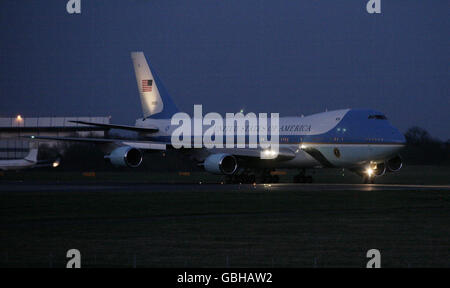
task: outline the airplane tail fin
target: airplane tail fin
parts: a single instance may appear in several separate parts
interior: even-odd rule
[[[31,148],[28,155],[24,158],[25,160],[33,162],[37,162],[38,149],[36,148]]]
[[[143,52],[132,52],[131,57],[133,62],[141,103],[144,118],[169,119],[176,113],[179,111],[178,109],[167,92],[165,88],[153,69],[150,69],[150,67],[146,60],[145,56]]]

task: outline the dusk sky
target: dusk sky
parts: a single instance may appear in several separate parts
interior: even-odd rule
[[[203,104],[204,112],[236,112],[242,108],[247,112],[278,112],[283,116],[304,115],[341,108],[372,108],[384,112],[393,124],[403,132],[416,124],[442,140],[450,139],[450,18],[450,0],[382,0],[382,15],[371,15],[366,12],[366,0],[283,0],[279,1],[253,0],[147,0],[82,0],[82,14],[73,16],[66,12],[66,0],[38,1],[1,0],[0,5],[0,98],[0,118],[20,114],[25,117],[44,116],[112,116],[112,123],[131,124],[142,115],[130,51],[143,51],[179,107],[191,114],[194,104]]]

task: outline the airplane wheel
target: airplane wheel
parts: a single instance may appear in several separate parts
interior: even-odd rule
[[[261,183],[270,183],[271,179],[270,175],[262,175],[261,178]]]
[[[225,183],[230,184],[252,184],[256,182],[256,178],[255,175],[251,174],[243,174],[239,175],[228,176],[224,179],[226,179]]]
[[[244,175],[243,176],[242,183],[249,184],[255,183],[256,178],[255,175],[251,175],[248,174]]]
[[[296,175],[293,179],[293,183],[313,183],[313,177],[311,176],[307,176]]]
[[[306,169],[300,169],[298,174],[294,176],[293,181],[295,183],[312,183],[313,179],[312,180],[312,176],[306,176]]]

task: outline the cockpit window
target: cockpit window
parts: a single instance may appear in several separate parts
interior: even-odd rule
[[[385,115],[379,114],[375,114],[377,115],[369,115],[368,119],[372,119],[383,120],[387,120],[387,117]]]

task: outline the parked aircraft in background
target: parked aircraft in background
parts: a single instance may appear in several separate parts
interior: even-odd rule
[[[189,155],[191,160],[203,166],[205,170],[212,173],[226,175],[229,181],[234,183],[277,182],[279,177],[270,172],[278,168],[299,169],[299,174],[294,177],[293,182],[312,182],[312,177],[305,174],[306,169],[327,168],[346,168],[362,176],[365,182],[373,182],[374,178],[402,169],[402,161],[398,153],[405,143],[405,138],[396,128],[391,125],[384,114],[378,111],[367,109],[343,109],[299,117],[279,117],[279,150],[273,159],[261,159],[261,152],[272,152],[251,148],[219,148],[208,149],[204,148],[180,149],[179,152]],[[56,137],[32,136],[33,139],[87,142],[96,143],[103,146],[111,163],[117,166],[139,167],[143,160],[143,152],[173,149],[171,142],[171,134],[177,126],[171,125],[171,117],[179,111],[153,69],[148,64],[142,51],[131,53],[144,117],[137,119],[134,126],[106,124],[78,121],[73,121],[82,124],[137,132],[143,140]]]
[[[38,152],[38,148],[31,148],[29,153],[26,157],[22,159],[0,160],[0,170],[19,170],[32,168],[43,167],[58,167],[61,161],[58,159],[54,161],[37,161]]]

